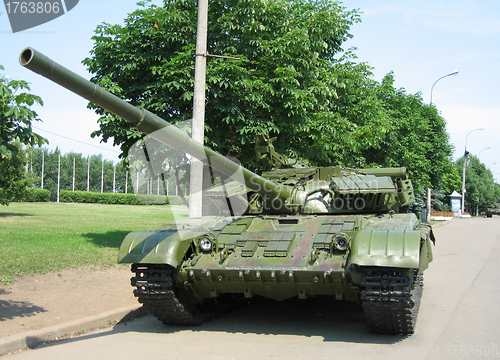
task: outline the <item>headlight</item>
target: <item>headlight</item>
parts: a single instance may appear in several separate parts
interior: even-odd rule
[[[203,251],[207,251],[211,250],[212,246],[212,242],[209,238],[205,237],[206,238],[202,238],[200,242],[200,246]]]
[[[334,247],[338,250],[342,251],[346,250],[349,246],[349,241],[347,235],[343,234],[338,234],[338,235],[334,237],[333,242]]]

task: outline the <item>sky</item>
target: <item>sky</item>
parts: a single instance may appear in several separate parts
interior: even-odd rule
[[[499,95],[500,73],[497,69],[500,59],[500,0],[421,0],[417,1],[381,0],[346,0],[343,5],[350,9],[360,9],[362,22],[351,26],[352,39],[344,45],[358,47],[356,53],[360,61],[366,62],[373,67],[374,79],[380,82],[387,72],[394,71],[396,88],[405,88],[409,94],[421,93],[424,102],[430,103],[432,85],[441,77],[458,70],[458,75],[445,77],[436,83],[432,92],[432,102],[447,121],[447,131],[455,148],[454,159],[463,156],[467,137],[467,151],[477,156],[492,172],[497,183],[500,183],[500,108]]]
[[[358,60],[372,65],[375,81],[381,81],[385,74],[394,71],[396,88],[405,88],[408,94],[421,93],[424,102],[430,103],[432,85],[440,78],[458,69],[458,75],[444,77],[435,84],[432,93],[432,102],[447,121],[447,130],[455,149],[454,160],[463,155],[467,136],[467,151],[478,157],[493,173],[497,183],[500,183],[500,107],[498,87],[500,83],[500,72],[496,70],[500,59],[500,1],[496,0],[345,0],[342,5],[349,9],[360,9],[362,23],[353,24],[350,33],[354,36],[343,45],[344,49],[355,47]],[[13,34],[4,7],[0,4],[0,63],[5,69],[1,74],[17,80],[25,80],[31,83],[31,92],[42,97],[45,106],[33,108],[44,122],[34,123],[35,131],[49,140],[49,149],[59,148],[64,153],[72,151],[86,155],[102,154],[104,158],[118,162],[119,149],[90,136],[91,132],[98,129],[97,115],[86,107],[87,101],[19,65],[18,58],[23,49],[30,46],[87,79],[92,77],[81,63],[93,47],[92,37],[97,26],[103,22],[121,25],[128,14],[137,8],[136,0],[81,0],[72,10],[60,17],[34,28]],[[162,0],[153,0],[154,4],[161,5]]]

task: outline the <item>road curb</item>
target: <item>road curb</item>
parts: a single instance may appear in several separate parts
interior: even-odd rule
[[[442,222],[431,225],[433,229],[436,228],[442,227],[450,223],[451,219],[450,221],[442,221]]]
[[[73,334],[85,332],[90,330],[108,325],[114,324],[121,321],[128,321],[132,319],[146,315],[147,313],[142,306],[138,304],[102,313],[82,319],[61,324],[21,334],[12,335],[4,338],[0,338],[0,356],[15,351],[21,350],[25,348],[33,348],[43,343],[55,340],[58,340],[69,337]]]

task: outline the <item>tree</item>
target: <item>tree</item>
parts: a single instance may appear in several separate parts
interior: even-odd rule
[[[315,166],[341,165],[351,167],[408,167],[417,193],[429,186],[441,190],[453,177],[453,168],[451,158],[452,149],[443,119],[434,107],[423,103],[421,94],[407,94],[404,88],[394,89],[394,73],[390,73],[379,83],[373,80],[370,66],[357,60],[354,49],[343,50],[342,45],[350,36],[349,27],[360,20],[359,13],[330,0],[316,0],[239,1],[215,0],[210,2],[208,53],[236,57],[240,60],[208,58],[206,107],[205,144],[225,155],[232,155],[251,170],[258,170],[253,150],[256,134],[261,133],[279,138],[274,144],[277,151]],[[96,28],[92,55],[83,61],[93,74],[93,81],[134,105],[144,107],[170,122],[177,122],[191,118],[192,107],[197,4],[195,0],[171,0],[159,8],[146,1],[138,3],[141,7],[126,18],[124,26],[103,24]],[[123,158],[132,144],[143,136],[124,121],[89,103],[100,116],[100,130],[94,133],[121,146]]]
[[[28,157],[21,147],[24,145],[41,145],[48,141],[32,131],[32,121],[40,121],[35,112],[29,108],[34,104],[44,105],[41,98],[22,90],[30,90],[28,83],[21,80],[10,80],[0,75],[0,167],[2,170],[0,177],[0,204],[4,205],[8,205],[10,201],[17,199],[21,197],[24,189],[31,183],[31,179],[27,176],[27,172],[25,168]],[[5,69],[0,64],[0,70]]]
[[[467,160],[466,179],[465,208],[471,211],[477,206],[480,208],[484,209],[499,201],[498,190],[499,186],[495,183],[493,175],[490,170],[473,155],[469,155]],[[463,169],[463,157],[456,161],[455,165],[456,169],[462,173]],[[463,184],[460,181],[460,186]]]
[[[385,111],[385,115],[389,119],[384,139],[379,151],[370,157],[373,162],[387,167],[404,166],[410,170],[416,192],[423,193],[425,188],[442,189],[444,185],[444,175],[453,174],[452,157],[453,147],[449,140],[449,136],[446,130],[446,122],[438,113],[436,108],[423,103],[420,93],[414,94],[407,94],[404,88],[394,89],[394,76],[392,72],[386,75],[377,89],[379,98]]]
[[[59,149],[57,148],[52,151],[50,151],[45,148],[33,148],[31,154],[31,158],[33,171],[33,175],[36,175],[39,180],[34,185],[40,187],[42,175],[41,171],[42,167],[42,153],[44,154],[43,179],[43,188],[49,190],[51,193],[51,201],[56,201],[57,197],[58,166],[58,159],[61,153]],[[62,178],[60,190],[64,189],[64,184],[68,181]]]
[[[443,182],[443,186],[442,187],[446,195],[449,195],[456,191],[460,193],[461,191],[461,186],[462,182],[461,175],[456,167],[457,166],[452,166],[449,172],[448,173],[444,173],[442,178]]]
[[[63,155],[57,147],[54,151],[50,151],[45,148],[34,148],[31,153],[31,159],[33,171],[33,175],[37,177],[37,181],[34,185],[40,188],[41,184],[42,154],[44,152],[44,183],[43,188],[51,191],[51,201],[56,201],[57,189],[58,163],[60,155],[60,190],[73,190],[73,158],[75,161],[75,191],[87,191],[87,179],[89,172],[89,190],[95,192],[101,192],[101,186],[103,158],[102,155],[93,155],[88,158],[83,157],[83,154],[71,152]],[[104,175],[103,192],[113,192],[113,162],[108,160],[104,160]],[[115,192],[125,192],[126,174],[125,164],[122,162],[116,165]],[[133,192],[132,184],[129,178],[128,187],[128,193]]]
[[[21,148],[20,142],[14,142],[13,145],[18,147],[17,152],[9,158],[0,159],[0,205],[7,205],[12,201],[21,199],[27,186],[31,185],[32,179],[26,175],[26,166],[27,158],[26,154]]]
[[[345,121],[333,111],[337,97],[337,90],[344,86],[338,79],[334,58],[341,50],[341,44],[350,37],[349,26],[360,19],[357,11],[348,11],[332,1],[284,1],[245,0],[241,1],[214,0],[210,2],[208,51],[212,54],[232,56],[240,60],[209,58],[207,70],[206,144],[223,154],[235,156],[246,166],[255,167],[253,147],[257,133],[263,132],[269,135],[278,135],[277,150],[309,160],[311,164],[332,163],[332,154],[320,142],[344,131]],[[146,1],[140,2],[141,8],[128,16],[124,26],[103,24],[96,28],[92,56],[83,61],[94,75],[92,80],[135,105],[143,106],[166,120],[174,122],[191,118],[192,108],[197,0],[164,1],[164,7],[157,7]],[[105,141],[113,136],[115,144],[120,145],[124,156],[131,145],[143,135],[132,129],[128,124],[91,104],[101,116],[100,129],[93,135],[101,135]]]

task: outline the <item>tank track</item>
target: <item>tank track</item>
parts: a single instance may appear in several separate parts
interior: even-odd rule
[[[134,294],[138,300],[152,315],[165,324],[170,325],[184,325],[186,326],[199,325],[209,320],[216,315],[209,310],[206,305],[189,294],[185,291],[177,288],[173,278],[175,268],[168,265],[162,264],[132,264],[132,272],[136,274],[131,279],[131,284],[135,287]]]
[[[405,335],[414,333],[417,315],[423,288],[423,275],[418,273],[417,269],[410,269],[388,268],[378,267],[378,268],[366,268],[361,281],[362,288],[361,296],[365,317],[369,331],[376,333]]]

